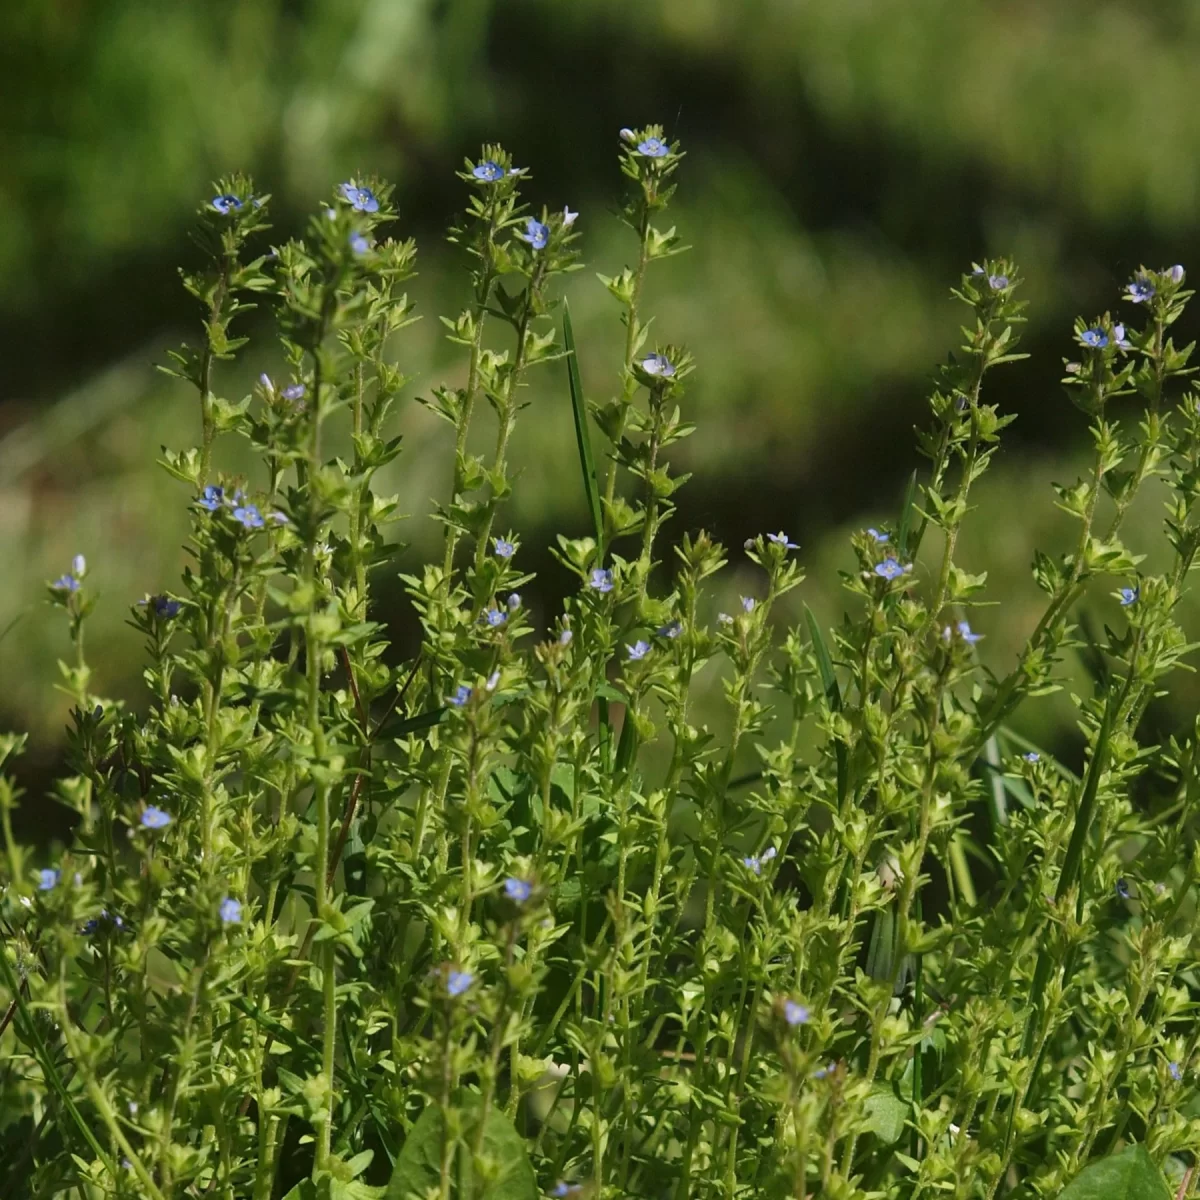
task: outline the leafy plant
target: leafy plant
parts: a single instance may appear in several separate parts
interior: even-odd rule
[[[958,353],[938,372],[919,446],[930,467],[913,478],[895,521],[853,537],[847,615],[830,635],[809,611],[785,624],[802,573],[787,533],[751,533],[742,549],[759,582],[731,613],[711,613],[726,550],[699,532],[666,546],[691,356],[681,345],[652,342],[643,294],[648,269],[684,249],[663,220],[683,152],[655,126],[619,135],[635,264],[601,280],[619,305],[626,336],[611,400],[587,402],[566,308],[558,341],[554,287],[577,263],[576,213],[527,209],[520,195],[528,175],[495,145],[460,172],[471,198],[451,237],[471,261],[470,303],[444,324],[465,358],[458,380],[420,399],[456,440],[440,557],[402,575],[420,648],[406,658],[388,645],[374,593],[395,560],[396,499],[375,494],[374,476],[402,451],[388,421],[408,382],[393,358],[416,249],[385,234],[397,215],[380,180],[347,180],[298,237],[259,254],[270,206],[247,178],[222,179],[200,218],[205,265],[183,280],[202,308],[204,342],[174,354],[169,371],[199,395],[202,444],[162,459],[191,496],[193,562],[176,591],[147,597],[132,612],[148,648],[144,710],[93,692],[83,638],[95,602],[82,556],[49,588],[75,648],[61,681],[74,700],[70,770],[51,799],[78,814],[72,843],[39,869],[11,833],[14,784],[0,784],[7,854],[1,1114],[5,1195],[308,1197],[747,1196],[1022,1196],[1161,1195],[1167,1173],[1188,1193],[1200,1136],[1195,1110],[1196,732],[1160,746],[1138,741],[1146,706],[1191,648],[1174,615],[1200,543],[1200,404],[1170,333],[1190,296],[1182,268],[1139,272],[1126,289],[1142,327],[1105,315],[1076,326],[1064,383],[1092,426],[1094,469],[1057,496],[1079,528],[1072,552],[1033,564],[1047,606],[1007,675],[983,669],[968,616],[987,588],[955,559],[973,493],[1011,419],[985,400],[988,372],[1017,361],[1016,267],[989,260],[965,275],[955,293],[969,314]],[[536,621],[518,533],[503,526],[510,450],[528,372],[562,363],[594,535],[559,539],[553,553],[576,587],[551,622]],[[1059,685],[1061,658],[1084,637],[1095,686],[1076,702],[1087,748],[1081,776],[1010,732],[1015,710]],[[283,369],[239,401],[220,396],[217,369],[243,345],[234,323],[262,299],[277,317]],[[1136,495],[1166,485],[1168,566],[1153,575],[1120,535]],[[1103,636],[1075,623],[1078,602],[1107,576],[1119,585]],[[261,462],[253,480],[220,472],[221,438],[248,438]],[[698,724],[703,673],[719,677],[724,716]],[[492,450],[475,449],[484,404],[491,410]],[[1114,414],[1132,398],[1143,408],[1134,428]],[[590,424],[609,447],[598,471]]]

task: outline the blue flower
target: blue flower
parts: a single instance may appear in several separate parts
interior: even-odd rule
[[[1155,294],[1155,289],[1149,278],[1143,275],[1139,275],[1126,286],[1126,295],[1129,300],[1134,303],[1148,302]]]
[[[649,652],[651,647],[646,641],[640,639],[634,643],[626,646],[628,658],[632,661],[638,661],[644,658]]]
[[[210,512],[215,512],[224,502],[225,497],[223,488],[216,485],[207,485],[196,502],[200,507]]]
[[[793,1027],[808,1023],[810,1017],[810,1013],[807,1007],[792,1000],[787,1000],[784,1006],[784,1018],[787,1024]]]
[[[741,597],[741,604],[744,611],[746,614],[753,612],[756,606],[756,600],[752,597]]]
[[[504,889],[507,897],[517,903],[523,903],[529,899],[532,893],[532,884],[528,881],[514,877],[510,877],[505,880]]]
[[[910,571],[910,567],[899,563],[896,558],[889,556],[875,566],[874,572],[877,576],[891,581]]]
[[[295,401],[304,397],[306,393],[306,386],[302,383],[296,383],[285,388],[282,393],[283,398],[289,401]]]
[[[462,707],[466,705],[472,693],[472,689],[468,686],[464,684],[460,684],[456,689],[454,693],[449,699],[449,703],[456,707]]]
[[[563,647],[570,645],[573,639],[573,634],[572,630],[568,628],[564,628],[561,632],[558,640],[560,645],[565,646]]]
[[[238,900],[225,896],[221,901],[219,907],[219,914],[221,921],[225,924],[237,924],[241,922],[242,916],[242,905]]]
[[[224,215],[239,211],[243,208],[243,201],[235,195],[228,193],[215,196],[211,202],[211,208]]]
[[[1128,607],[1136,603],[1140,597],[1140,584],[1133,587],[1124,587],[1119,590],[1119,601],[1122,607]]]
[[[611,592],[614,586],[612,570],[595,567],[591,572],[589,586],[602,594]]]
[[[1114,325],[1113,330],[1113,340],[1117,347],[1125,350],[1132,349],[1132,343],[1127,339],[1124,324],[1119,323]]]
[[[656,636],[674,639],[678,637],[682,629],[681,621],[675,620],[656,630]]]
[[[1118,896],[1123,899],[1129,899],[1131,896],[1131,890],[1127,880],[1124,878],[1119,878],[1116,883],[1115,890]]]
[[[876,544],[887,544],[890,540],[890,535],[872,527],[869,527],[866,532]]]
[[[555,1185],[550,1194],[558,1200],[579,1195],[582,1193],[582,1186],[578,1184],[569,1184],[563,1181],[559,1181]]]
[[[574,223],[580,213],[571,211],[568,206],[564,206],[562,223],[564,228],[570,228]]]
[[[772,543],[782,547],[786,550],[799,549],[798,544],[791,542],[782,531],[777,533],[768,534],[768,540]]]
[[[147,807],[141,814],[140,822],[143,827],[154,830],[163,828],[170,824],[172,819],[170,815],[163,810],[153,805]]]
[[[164,595],[159,595],[151,598],[150,602],[157,617],[163,620],[170,620],[178,615],[182,607],[179,601]]]
[[[770,861],[776,857],[777,852],[775,847],[769,847],[759,856],[747,856],[742,859],[743,865],[752,871],[756,876],[761,875],[761,869],[763,864]]]
[[[457,997],[468,989],[473,982],[474,976],[469,972],[455,970],[450,972],[447,979],[447,992],[452,997]]]
[[[55,869],[45,868],[38,871],[38,889],[42,891],[48,891],[54,889],[61,879],[61,871]]]
[[[273,394],[274,390],[274,384],[269,376],[264,372],[259,375],[259,383],[268,394]]]
[[[494,549],[496,556],[505,559],[511,558],[515,553],[516,548],[515,544],[504,538],[497,537],[493,539]]]
[[[494,628],[501,626],[507,621],[508,614],[502,610],[494,609],[490,609],[483,612],[482,619],[489,627]]]
[[[475,178],[485,182],[494,182],[503,178],[506,170],[492,160],[486,160],[476,165],[472,170],[472,174]]]
[[[997,291],[1003,290],[1009,286],[1009,278],[1002,274],[997,274],[988,276],[988,283],[991,289]]]
[[[354,253],[360,255],[366,254],[371,248],[371,242],[365,235],[356,231],[350,234],[349,241],[350,246]]]
[[[341,185],[341,193],[345,200],[351,204],[352,208],[356,211],[371,213],[377,212],[379,208],[379,203],[373,192],[369,188],[357,186],[352,180]]]
[[[79,590],[80,586],[80,581],[71,574],[65,574],[51,584],[54,589],[73,593]]]
[[[1031,764],[1036,763],[1040,761],[1040,754],[1035,751],[1029,751],[1022,755],[1023,760]]]
[[[663,354],[655,353],[648,356],[641,361],[641,369],[648,375],[666,378],[674,377],[676,370],[675,366]]]
[[[815,1069],[812,1073],[812,1077],[819,1080],[827,1078],[832,1072],[834,1068],[832,1063],[823,1065]]]
[[[534,218],[528,218],[525,232],[518,234],[520,238],[530,244],[534,250],[539,250],[545,247],[549,238],[549,230],[546,225]]]
[[[978,642],[984,635],[973,633],[967,621],[963,620],[958,622],[953,630],[950,626],[946,626],[943,631],[943,636],[948,642],[956,631],[964,642],[972,645]]]
[[[647,157],[658,158],[666,156],[670,153],[670,147],[666,142],[656,137],[649,137],[638,144],[637,149],[639,153]]]
[[[1168,1070],[1172,1079],[1177,1082],[1181,1081],[1183,1073],[1178,1062],[1170,1061],[1168,1064]]]
[[[241,523],[248,530],[262,528],[265,522],[261,513],[255,505],[243,505],[234,509],[233,514],[234,519]]]
[[[519,608],[522,602],[520,594],[516,592],[511,592],[507,599],[507,605],[510,611]]]
[[[1079,335],[1080,340],[1084,345],[1092,348],[1101,349],[1107,346],[1109,340],[1107,335],[1101,328],[1089,328]]]

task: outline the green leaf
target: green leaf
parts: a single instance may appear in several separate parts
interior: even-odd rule
[[[898,1141],[904,1130],[910,1107],[895,1094],[891,1086],[881,1082],[876,1082],[866,1100],[864,1105],[867,1116],[867,1130],[885,1144],[890,1145]]]
[[[511,1122],[502,1112],[492,1109],[487,1116],[482,1142],[481,1157],[496,1166],[495,1176],[476,1193],[486,1200],[537,1200],[538,1192],[535,1175],[529,1159],[525,1143]],[[440,1167],[446,1120],[436,1104],[429,1104],[410,1132],[400,1152],[384,1200],[422,1200],[431,1188],[436,1191],[440,1184]],[[465,1146],[459,1146],[458,1158],[469,1155],[477,1126],[477,1097],[463,1113]]]
[[[1088,1164],[1059,1194],[1059,1200],[1171,1200],[1171,1193],[1162,1175],[1143,1145],[1130,1145],[1119,1153]]]
[[[582,387],[568,304],[564,300],[563,325],[563,340],[566,356],[570,393],[583,481],[600,551],[598,562],[602,562],[604,553],[604,528],[598,481],[590,441],[587,407]]]
[[[910,552],[908,545],[908,540],[915,508],[915,499],[917,487],[917,471],[915,468],[909,478],[902,503],[901,516],[897,537],[897,547],[902,557],[910,560],[915,554],[915,549]]]
[[[842,707],[840,692],[830,654],[819,625],[809,607],[805,604],[804,613],[817,661],[827,701],[833,712],[840,712]],[[843,807],[847,786],[847,750],[844,743],[837,741],[835,747],[839,808]]]

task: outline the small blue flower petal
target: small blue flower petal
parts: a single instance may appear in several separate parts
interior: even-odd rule
[[[243,208],[243,201],[235,195],[227,193],[212,198],[211,207],[218,212],[224,215],[239,211]]]
[[[626,649],[628,657],[631,661],[638,661],[644,658],[650,650],[650,645],[646,641],[638,639],[635,643],[627,645]]]
[[[611,592],[614,586],[612,570],[595,567],[591,572],[589,583],[590,588],[603,594]]]
[[[456,689],[454,693],[449,699],[449,703],[456,707],[462,707],[466,705],[472,693],[472,689],[468,686],[464,684],[460,684]]]
[[[517,235],[535,250],[543,249],[547,244],[549,237],[549,228],[544,224],[532,217],[528,218],[525,231]]]
[[[474,976],[469,972],[455,970],[450,972],[447,978],[447,992],[452,997],[457,997],[467,990],[473,982]]]
[[[230,897],[225,897],[221,900],[218,911],[221,921],[225,924],[237,924],[241,922],[242,916],[242,906],[239,901]]]
[[[61,871],[55,869],[45,868],[38,871],[38,890],[43,891],[49,891],[55,888],[61,879]]]
[[[472,170],[472,176],[484,182],[495,182],[503,178],[505,174],[505,169],[493,161],[486,160],[476,165]]]
[[[371,189],[358,186],[352,180],[342,184],[340,189],[343,197],[352,207],[356,211],[371,213],[377,212],[380,204]]]
[[[658,158],[666,156],[670,153],[670,146],[661,139],[654,137],[649,137],[638,144],[637,149],[639,153],[647,157]]]
[[[170,824],[172,819],[170,815],[156,806],[148,806],[141,814],[140,822],[143,827],[154,830],[161,829]]]
[[[784,1006],[784,1017],[787,1024],[793,1027],[809,1023],[810,1013],[807,1007],[795,1001],[787,1000]]]
[[[532,885],[529,881],[513,877],[505,879],[504,888],[506,896],[511,900],[517,903],[523,903],[529,899],[532,893]]]

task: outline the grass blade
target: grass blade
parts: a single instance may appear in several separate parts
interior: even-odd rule
[[[910,553],[908,546],[908,540],[912,524],[912,519],[915,509],[915,501],[917,486],[917,471],[915,468],[909,478],[902,503],[901,516],[897,536],[897,548],[902,558],[909,561],[915,554],[915,549]]]
[[[602,562],[604,554],[604,524],[597,475],[590,440],[588,414],[579,371],[575,343],[568,304],[564,300],[563,323],[563,335],[572,407],[582,475],[589,508],[593,520],[597,543],[600,549],[598,562]]]
[[[841,712],[842,700],[831,656],[819,625],[809,607],[805,604],[804,609],[806,622],[813,646],[827,701],[834,712]],[[847,749],[843,742],[837,740],[835,747],[839,812],[844,806],[848,783]]]

